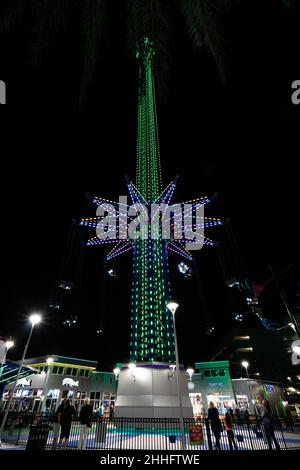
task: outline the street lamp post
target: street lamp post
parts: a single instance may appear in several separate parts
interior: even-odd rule
[[[173,320],[174,342],[175,349],[176,369],[177,390],[179,405],[179,415],[181,435],[181,445],[183,450],[186,448],[185,443],[185,437],[183,417],[181,397],[180,388],[180,371],[179,360],[176,329],[175,315],[176,311],[179,306],[176,302],[170,302],[167,304],[167,308],[171,311]]]
[[[6,357],[9,349],[14,346],[14,342],[11,340],[6,340],[5,343],[5,349],[4,356],[0,365],[0,380],[3,372],[3,369],[6,363]]]
[[[14,393],[19,379],[25,358],[28,348],[33,331],[34,328],[36,324],[40,323],[41,319],[41,316],[37,314],[32,314],[29,319],[31,323],[31,327],[25,347],[23,353],[22,357],[14,384],[5,412],[4,416],[1,423],[0,430],[0,446],[5,425],[11,405],[13,398]]]
[[[251,396],[252,404],[254,411],[255,415],[257,415],[257,411],[255,405],[255,401],[253,395],[252,387],[251,382],[248,371],[249,363],[246,361],[244,361],[240,364],[245,368],[247,376],[247,377],[249,384],[250,392]]]
[[[118,367],[117,367],[113,369],[113,372],[115,376],[115,381],[118,381],[119,376],[120,372],[120,368]]]
[[[47,367],[47,371],[45,375],[45,378],[43,386],[42,397],[42,405],[40,410],[41,412],[46,411],[45,406],[46,406],[47,396],[47,388],[50,372],[50,364],[52,364],[54,362],[52,357],[48,357],[50,358],[47,358],[47,362],[48,366]]]

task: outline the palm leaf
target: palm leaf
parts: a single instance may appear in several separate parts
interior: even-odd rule
[[[166,84],[169,70],[170,52],[172,41],[172,33],[169,22],[169,17],[167,14],[167,2],[160,0],[127,0],[128,28],[127,43],[130,54],[135,57],[136,51],[137,43],[145,37],[149,37],[154,42],[155,52],[154,68],[158,94],[161,95],[165,94],[167,90]]]
[[[283,4],[286,8],[290,9],[294,8],[296,3],[295,0],[281,0]]]
[[[12,30],[15,26],[17,22],[24,14],[28,5],[28,1],[24,0],[10,0],[7,5],[1,5],[0,14],[1,15],[0,22],[0,33],[6,33]]]
[[[34,26],[36,37],[36,43],[34,47],[33,61],[35,65],[37,65],[45,49],[51,45],[57,36],[57,34],[65,29],[68,22],[68,18],[74,7],[78,7],[78,0],[33,0],[33,8],[35,20],[35,26]]]
[[[205,0],[181,0],[182,9],[186,20],[189,35],[195,47],[200,48],[206,47],[208,51],[212,54],[222,80],[225,80],[226,70],[225,56],[223,46],[223,39],[220,27],[218,23],[220,16],[221,9],[225,6],[228,7],[230,0],[227,0],[221,7],[221,1]]]
[[[81,83],[79,103],[81,105],[86,95],[87,90],[93,76],[99,54],[99,50],[101,45],[105,39],[105,27],[107,19],[108,0],[87,0],[83,8],[83,25],[85,42],[84,49],[84,63]]]

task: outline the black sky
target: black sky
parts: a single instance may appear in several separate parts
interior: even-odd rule
[[[128,358],[130,310],[130,257],[124,257],[117,266],[119,276],[117,280],[109,279],[102,297],[102,265],[104,250],[96,247],[86,251],[80,294],[80,310],[78,326],[71,328],[63,327],[62,322],[72,309],[69,305],[59,316],[48,308],[49,299],[58,280],[72,219],[81,217],[86,192],[114,199],[125,192],[125,173],[134,180],[137,100],[137,64],[125,54],[123,34],[116,24],[110,26],[110,40],[101,57],[83,109],[77,110],[78,87],[80,74],[80,38],[74,25],[53,46],[38,69],[28,66],[32,40],[28,20],[20,23],[14,32],[0,39],[0,78],[7,83],[8,106],[1,108],[2,184],[1,334],[11,334],[18,341],[12,357],[19,357],[26,333],[26,315],[34,309],[43,312],[45,320],[34,336],[28,355],[54,353],[99,360],[101,368],[106,369]],[[166,185],[176,174],[180,175],[176,196],[179,200],[218,192],[223,215],[230,219],[250,276],[263,280],[269,276],[267,266],[270,262],[280,270],[290,265],[296,266],[281,280],[293,304],[298,266],[298,211],[299,203],[297,150],[299,109],[291,104],[291,83],[300,77],[300,24],[298,11],[284,13],[279,1],[247,1],[226,24],[229,75],[225,86],[220,83],[213,63],[206,54],[193,51],[181,24],[176,31],[168,97],[158,104],[162,164]],[[208,249],[195,255],[209,311],[218,327],[216,337],[208,337],[203,330],[203,316],[198,306],[197,282],[181,279],[176,271],[175,259],[171,258],[171,276],[174,296],[181,306],[177,316],[181,360],[187,364],[207,358],[225,332],[233,326],[232,315],[215,251]],[[264,306],[269,316],[280,318],[284,313],[276,290],[270,286]],[[100,322],[105,330],[102,336],[95,334]],[[214,215],[212,208],[207,207],[207,215]],[[81,232],[83,241],[90,233]],[[91,206],[88,215],[94,216]]]

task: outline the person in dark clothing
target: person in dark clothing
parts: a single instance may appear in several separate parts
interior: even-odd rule
[[[241,423],[241,413],[239,408],[237,407],[235,411],[236,415],[237,422],[240,423]]]
[[[222,429],[222,425],[219,417],[219,413],[213,402],[210,402],[208,412],[208,418],[210,422],[212,431],[215,437],[215,448],[216,450],[220,450],[220,440]]]
[[[67,400],[67,397],[64,397],[61,404],[56,411],[54,416],[52,425],[53,427],[53,433],[52,450],[56,450],[61,428],[60,421],[61,412],[63,408],[62,405],[64,405],[64,407]]]
[[[248,408],[246,408],[244,412],[244,416],[247,427],[251,426],[250,425],[250,420]]]
[[[58,422],[59,422],[61,427],[60,438],[60,445],[66,446],[68,442],[70,433],[72,419],[75,414],[75,410],[68,399],[64,398],[63,402],[61,404],[57,410]]]
[[[226,429],[229,444],[230,450],[234,450],[233,449],[232,443],[234,446],[235,450],[239,449],[238,448],[237,445],[235,441],[234,435],[233,426],[232,420],[230,412],[226,412],[224,421],[225,425],[225,431]]]
[[[114,415],[115,408],[114,403],[115,402],[111,402],[109,410],[109,418],[110,420],[113,419]]]
[[[275,436],[273,419],[271,409],[268,400],[263,400],[262,403],[262,410],[261,412],[262,422],[264,429],[269,448],[269,450],[272,450],[272,440],[273,440],[276,450],[280,450],[280,446]]]
[[[91,428],[92,423],[93,409],[91,405],[89,403],[89,399],[86,399],[80,411],[79,417],[80,421],[80,435],[79,439],[78,448],[83,450],[86,449],[87,440],[88,436],[89,429]]]

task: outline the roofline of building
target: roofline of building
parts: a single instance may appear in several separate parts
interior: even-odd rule
[[[86,367],[92,368],[96,368],[98,364],[98,361],[76,358],[58,355],[52,354],[53,355],[50,354],[46,355],[30,358],[24,360],[24,365],[47,365],[47,361],[48,357],[53,359],[53,364],[57,364],[58,363],[62,364]],[[71,361],[76,361],[75,363]]]
[[[246,377],[243,377],[239,378],[231,378],[231,381],[252,381],[250,380],[258,382],[265,384],[275,384],[282,385],[282,382],[275,381],[269,380],[265,380],[253,378],[249,377],[249,379]]]

